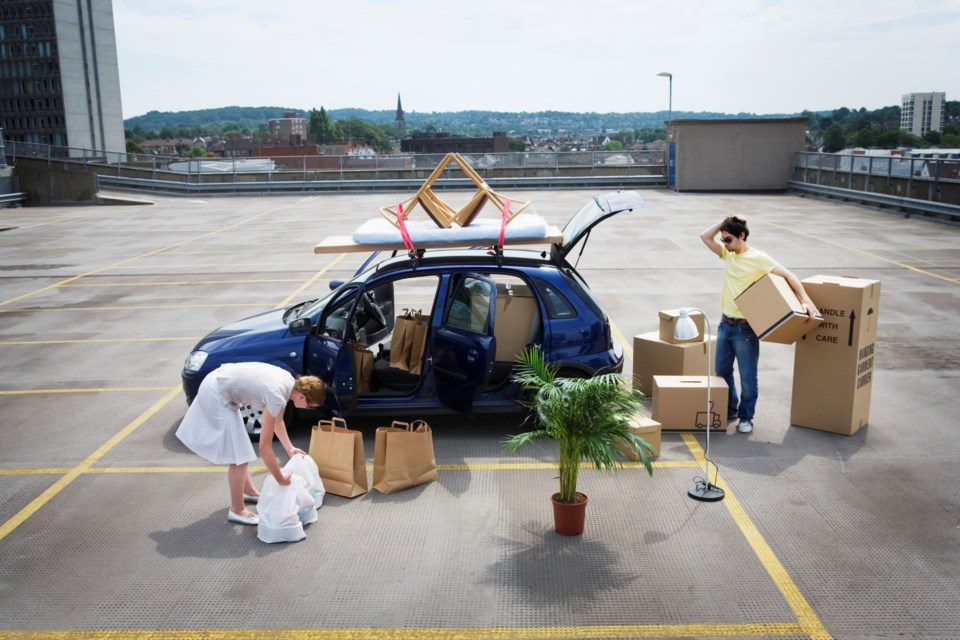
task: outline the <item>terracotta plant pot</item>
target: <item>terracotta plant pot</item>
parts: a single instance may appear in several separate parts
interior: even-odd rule
[[[577,492],[577,503],[559,502],[559,493],[553,494],[552,499],[554,515],[555,529],[558,534],[566,536],[574,536],[582,534],[585,526],[585,512],[588,499],[586,494]]]

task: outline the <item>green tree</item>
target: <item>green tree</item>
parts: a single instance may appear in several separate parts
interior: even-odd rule
[[[845,148],[846,144],[846,135],[843,127],[838,124],[832,124],[826,131],[824,135],[824,142],[823,147],[825,152],[830,153],[835,153]]]
[[[126,151],[129,153],[144,153],[143,149],[132,139],[128,139],[126,142]]]
[[[335,138],[334,131],[332,127],[327,113],[323,105],[319,110],[314,109],[311,111],[310,118],[308,125],[308,133],[314,135],[318,144],[331,144]]]
[[[618,140],[609,140],[602,145],[602,150],[607,151],[618,151],[623,150],[624,146],[623,143]]]
[[[526,147],[522,139],[512,137],[508,137],[508,150],[511,152],[522,152],[526,150]]]
[[[925,141],[933,145],[938,145],[941,143],[942,135],[939,131],[931,130],[924,135],[923,138]]]
[[[853,144],[858,147],[869,148],[876,145],[876,135],[872,127],[860,129],[854,136],[853,139]]]

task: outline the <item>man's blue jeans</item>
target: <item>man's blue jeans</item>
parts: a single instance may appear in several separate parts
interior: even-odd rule
[[[759,340],[749,324],[742,322],[734,326],[721,320],[718,327],[715,363],[716,374],[724,379],[729,387],[728,406],[728,417],[737,416],[742,421],[753,421],[758,395],[758,380]],[[736,361],[740,377],[740,394],[738,398],[734,377],[734,361]]]

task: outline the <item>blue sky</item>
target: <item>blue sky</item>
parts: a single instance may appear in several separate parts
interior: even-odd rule
[[[770,114],[851,107],[872,109],[899,104],[903,92],[946,91],[948,100],[960,100],[960,0],[892,1],[758,0],[675,2],[639,0],[488,0],[480,3],[451,0],[286,0],[269,4],[260,0],[113,0],[124,118],[152,111],[179,111],[235,105],[262,106],[393,109],[399,91],[406,111],[426,112],[459,110],[641,112],[667,110],[670,84],[659,72],[673,73],[672,103],[675,111]]]

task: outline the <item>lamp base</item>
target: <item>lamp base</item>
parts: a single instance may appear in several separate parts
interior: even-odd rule
[[[700,481],[692,484],[688,490],[688,496],[697,500],[711,502],[723,500],[725,496],[724,490],[714,485]]]

